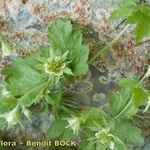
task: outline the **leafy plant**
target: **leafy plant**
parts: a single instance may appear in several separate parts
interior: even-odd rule
[[[76,77],[74,76],[84,75],[88,70],[88,65],[86,62],[88,58],[88,54],[89,52],[88,47],[82,44],[82,35],[80,30],[73,28],[70,21],[66,20],[60,19],[54,22],[49,28],[48,36],[51,46],[41,46],[38,51],[23,59],[24,58],[18,58],[13,62],[11,66],[3,70],[3,75],[5,75],[5,79],[6,83],[5,87],[5,94],[2,90],[2,97],[0,102],[4,103],[5,100],[9,101],[9,105],[13,105],[12,96],[16,101],[16,107],[11,111],[14,112],[17,106],[17,112],[21,108],[24,114],[29,118],[29,109],[27,113],[27,108],[34,104],[40,103],[44,103],[45,105],[50,104],[55,112],[56,110],[62,108],[61,104],[61,99],[63,92],[63,82],[66,82],[69,76]],[[13,116],[14,122],[9,124],[15,125],[19,122]],[[5,117],[7,122],[9,123],[7,117]]]
[[[144,4],[140,4],[135,0],[120,0],[118,9],[117,9],[113,12],[111,17],[113,20],[118,19],[127,19],[127,22],[131,24],[135,24],[136,25],[135,32],[135,38],[137,42],[141,41],[144,37],[146,37],[150,36],[150,7],[148,5]]]
[[[144,144],[144,139],[141,130],[132,122],[138,111],[140,106],[150,99],[150,92],[144,88],[143,83],[144,80],[150,77],[150,66],[141,80],[134,78],[124,78],[119,81],[118,89],[110,92],[108,96],[108,105],[107,109],[103,109],[100,107],[90,107],[78,108],[75,103],[65,97],[65,83],[75,79],[79,76],[85,75],[88,70],[88,65],[87,63],[89,51],[87,46],[82,43],[82,35],[80,30],[73,27],[70,21],[63,19],[58,19],[49,26],[48,33],[49,45],[40,47],[36,52],[32,53],[24,59],[19,57],[8,67],[2,70],[2,72],[5,78],[5,84],[0,87],[0,124],[8,122],[8,128],[18,124],[23,128],[25,128],[21,122],[21,112],[31,123],[32,119],[32,115],[29,109],[31,105],[39,104],[43,107],[48,110],[48,113],[54,113],[55,119],[46,133],[48,139],[53,140],[57,138],[66,139],[78,139],[78,146],[80,150],[105,150],[109,149],[114,150],[127,150],[127,144]],[[131,7],[135,2],[126,4]],[[145,110],[147,110],[149,106],[149,101],[148,103]],[[127,15],[129,16],[131,12]]]
[[[147,3],[139,2],[136,0],[119,0],[118,3],[118,8],[113,11],[111,15],[110,19],[115,20],[119,19],[123,19],[123,23],[125,21],[128,23],[120,33],[109,43],[102,49],[96,53],[94,57],[89,60],[90,64],[91,63],[97,58],[100,56],[104,55],[104,54],[108,49],[112,47],[112,46],[125,32],[130,26],[131,24],[135,25],[135,40],[136,42],[140,42],[143,38],[148,37],[150,36],[150,7]]]
[[[144,139],[142,135],[142,131],[131,121],[137,113],[140,105],[147,101],[150,95],[149,91],[145,89],[139,80],[135,78],[122,78],[119,83],[118,90],[110,92],[108,99],[109,99],[109,107],[105,111],[99,107],[92,107],[86,108],[79,112],[75,115],[73,114],[71,118],[65,119],[65,115],[61,117],[62,122],[64,122],[64,129],[59,130],[60,126],[55,125],[56,122],[61,122],[60,120],[56,120],[52,125],[48,131],[47,134],[48,139],[55,138],[56,134],[50,134],[54,131],[60,132],[56,135],[58,135],[62,137],[63,135],[62,131],[69,127],[73,132],[75,136],[81,136],[81,141],[79,146],[81,150],[100,150],[98,149],[104,150],[108,149],[121,150],[128,150],[126,144],[133,144],[140,145],[144,144]],[[66,122],[63,120],[67,120],[68,124],[65,128]],[[141,96],[139,92],[142,92]],[[71,136],[72,138],[72,133]]]

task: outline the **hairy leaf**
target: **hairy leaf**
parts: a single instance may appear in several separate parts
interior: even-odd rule
[[[125,143],[128,144],[134,144],[139,145],[144,144],[144,139],[142,135],[142,131],[138,128],[134,126],[134,125],[129,122],[125,120],[121,120],[123,121],[117,121],[115,122],[114,133],[115,134]]]
[[[114,138],[115,145],[117,150],[128,150],[127,146],[125,144],[121,139],[116,136]]]
[[[25,106],[29,106],[38,100],[41,96],[47,85],[46,83],[48,79],[47,80],[47,76],[44,75],[37,71],[34,67],[34,60],[33,58],[33,63],[31,66],[31,60],[27,58],[28,59],[17,58],[13,63],[11,67],[7,68],[5,71],[5,73],[7,77],[8,86],[7,87],[10,92],[15,96],[20,97],[20,103]]]
[[[136,5],[135,0],[120,0],[118,9],[114,10],[112,14],[111,15],[111,19],[116,20],[117,19],[121,19],[119,18],[124,19],[130,16],[137,7],[137,3]]]
[[[134,88],[133,93],[133,101],[134,103],[137,108],[147,100],[148,100],[148,96],[150,95],[146,90],[140,87],[136,87],[138,88]]]
[[[49,40],[57,56],[58,55],[62,55],[67,51],[69,51],[68,57],[67,59],[72,62],[69,65],[69,67],[72,71],[74,75],[84,75],[88,70],[88,63],[87,65],[88,56],[89,52],[88,47],[82,44],[82,35],[80,30],[75,28],[72,26],[70,21],[61,19],[57,19],[49,28],[49,32],[48,34]]]
[[[109,97],[109,103],[114,116],[125,118],[129,118],[133,116],[133,115],[137,113],[138,109],[135,106],[132,98],[133,90],[136,86],[138,82],[138,80],[131,78],[124,78],[120,80],[119,84],[119,88],[118,92],[110,92]]]
[[[129,15],[128,22],[132,24],[136,24],[135,33],[135,38],[138,43],[142,38],[147,37],[149,37],[150,35],[150,7],[145,5],[140,5],[142,6],[139,6],[138,10],[134,12],[130,17]]]
[[[60,136],[63,135],[63,134],[65,130],[66,125],[67,127],[67,121],[63,120],[55,120],[51,125],[49,129],[47,131],[47,138],[50,139],[55,139],[55,138]]]
[[[80,144],[80,150],[95,150],[95,145],[91,145],[93,144],[91,143],[87,140],[83,140]]]
[[[119,6],[118,9],[114,10],[111,16],[111,19],[115,20],[116,19],[127,19],[128,23],[137,25],[136,26],[135,29],[135,38],[137,42],[141,41],[144,37],[149,37],[150,35],[150,6],[145,4],[139,4],[134,0],[120,0]]]

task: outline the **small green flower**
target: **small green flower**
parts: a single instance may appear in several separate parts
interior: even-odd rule
[[[69,124],[69,125],[65,127],[68,128],[72,129],[74,134],[78,135],[80,129],[81,121],[79,117],[77,117],[73,116],[72,118],[68,118],[67,120]]]
[[[109,145],[109,149],[112,150],[116,149],[115,148],[115,144],[113,140],[114,139],[114,135],[110,133],[110,129],[108,128],[104,129],[103,129],[95,134],[96,141],[99,143],[100,142],[103,146],[104,144]]]
[[[68,62],[69,64],[70,62],[66,60],[68,53],[67,51],[66,53],[63,54],[65,55],[59,56],[54,56],[54,54],[49,58],[47,60],[45,64],[44,63],[44,68],[45,72],[51,75],[54,75],[58,77],[62,76],[64,73],[69,75],[73,75],[72,71],[67,66]]]
[[[23,128],[24,128],[20,120],[19,113],[19,108],[17,105],[13,110],[5,115],[6,120],[8,123],[8,128],[9,128],[13,126],[18,124]]]
[[[61,58],[62,57],[57,56],[59,57],[49,58],[45,64],[44,63],[45,72],[49,74],[53,74],[57,76],[62,76],[63,74],[63,70],[66,66],[66,63],[63,62]]]
[[[109,148],[111,150],[115,150],[115,145],[114,141],[110,141]]]

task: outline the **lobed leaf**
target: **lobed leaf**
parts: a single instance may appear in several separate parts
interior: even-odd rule
[[[149,37],[150,35],[150,7],[145,5],[140,5],[142,6],[139,6],[138,10],[134,12],[131,16],[128,17],[128,22],[132,24],[135,24],[136,25],[135,32],[135,38],[137,42],[141,41],[144,37]]]
[[[124,143],[129,144],[141,145],[144,144],[144,139],[142,135],[142,131],[138,128],[132,124],[128,121],[127,120],[124,120],[120,121],[116,121],[115,124],[114,131],[113,129],[114,134],[118,136]]]
[[[88,63],[87,65],[88,56],[89,52],[88,47],[82,44],[82,35],[80,30],[72,27],[71,22],[67,20],[59,19],[58,19],[49,27],[49,31],[48,36],[50,43],[56,54],[57,55],[63,55],[66,51],[70,51],[69,52],[67,60],[72,62],[69,65],[69,67],[72,71],[74,75],[85,75],[88,70]]]
[[[55,139],[55,138],[60,136],[63,135],[63,134],[65,130],[66,125],[67,127],[67,121],[63,120],[55,120],[51,125],[49,129],[47,131],[47,138],[50,139]]]
[[[119,1],[119,5],[118,9],[116,9],[112,12],[111,17],[112,20],[121,19],[126,19],[127,18],[136,10],[137,6],[136,1],[134,0],[121,0]]]

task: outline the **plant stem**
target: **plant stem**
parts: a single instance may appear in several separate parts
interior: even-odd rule
[[[131,24],[127,24],[125,27],[114,39],[101,50],[96,53],[94,57],[89,60],[89,63],[91,63],[98,57],[103,53],[115,43],[124,33],[128,28],[130,25]]]
[[[116,114],[118,115],[114,118],[119,118],[132,104],[132,102],[133,94],[130,99],[123,109],[118,113],[120,114]],[[142,80],[143,82],[143,77],[136,85],[137,87],[140,83],[141,85]],[[148,109],[147,107],[150,107],[148,106],[145,108]],[[149,105],[149,104],[148,103],[148,105]]]
[[[115,118],[117,119],[118,118],[132,105],[132,100],[130,99],[129,101],[125,106],[119,113]]]
[[[146,106],[144,111],[142,112],[145,113],[150,107],[150,97],[148,97],[149,99]]]

